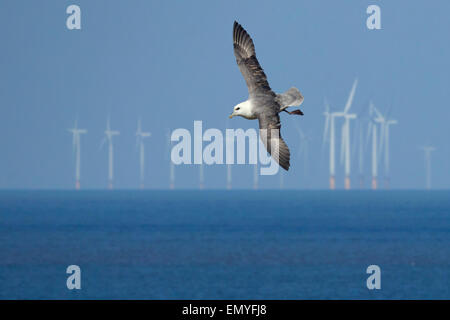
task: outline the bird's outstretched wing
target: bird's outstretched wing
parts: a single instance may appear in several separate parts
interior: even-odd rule
[[[250,96],[254,96],[260,94],[266,94],[275,95],[272,91],[267,80],[267,78],[256,57],[254,44],[251,38],[241,25],[235,21],[233,27],[233,38],[234,52],[238,66],[246,82]]]
[[[283,169],[288,170],[290,166],[290,152],[288,147],[282,138],[280,132],[281,125],[279,116],[277,113],[271,114],[273,115],[261,114],[258,116],[260,132],[260,137],[268,152],[274,159]]]

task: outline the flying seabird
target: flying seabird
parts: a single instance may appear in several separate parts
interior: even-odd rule
[[[303,102],[304,98],[298,89],[293,87],[284,93],[280,94],[274,93],[270,87],[265,74],[256,57],[254,44],[251,38],[241,25],[235,21],[233,27],[233,38],[234,52],[238,66],[246,82],[249,94],[249,99],[235,106],[230,118],[234,116],[241,116],[247,119],[258,119],[261,139],[267,150],[282,168],[288,171],[290,164],[290,151],[280,134],[281,127],[279,113],[284,111],[290,114],[303,115],[302,111],[298,109],[290,112],[286,109],[291,106],[298,106]]]

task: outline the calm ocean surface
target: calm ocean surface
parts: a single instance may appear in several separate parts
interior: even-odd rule
[[[359,191],[237,191],[0,191],[0,299],[340,299],[450,299],[450,191],[399,191],[381,192]],[[66,286],[66,267],[73,264],[81,267],[81,290],[69,291]],[[368,290],[366,286],[366,268],[373,263],[381,267],[381,290]]]

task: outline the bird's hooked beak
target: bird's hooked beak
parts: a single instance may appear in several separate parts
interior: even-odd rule
[[[235,116],[234,112],[232,114],[231,113],[229,117],[230,119],[233,118]]]

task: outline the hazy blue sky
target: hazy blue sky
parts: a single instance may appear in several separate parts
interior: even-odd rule
[[[235,62],[232,46],[232,26],[235,19],[244,26],[254,39],[258,57],[274,90],[283,91],[294,85],[304,93],[304,118],[282,115],[283,135],[292,152],[291,170],[284,175],[285,187],[327,188],[328,184],[327,153],[321,153],[324,101],[326,96],[335,109],[343,108],[354,78],[360,78],[352,110],[363,110],[371,99],[382,112],[393,104],[392,116],[400,122],[391,129],[391,179],[393,188],[422,188],[425,184],[423,154],[417,147],[429,142],[438,148],[433,157],[433,187],[450,188],[449,142],[450,126],[449,86],[450,82],[449,1],[384,1],[99,1],[64,0],[41,1],[1,0],[0,5],[0,35],[2,43],[0,53],[0,144],[2,152],[0,159],[0,188],[71,188],[74,184],[74,159],[71,136],[66,129],[72,126],[77,115],[81,127],[88,129],[88,134],[82,137],[82,187],[103,189],[107,184],[107,149],[99,149],[106,123],[106,116],[110,112],[112,128],[122,132],[116,139],[116,187],[135,188],[138,184],[138,157],[134,136],[138,116],[142,117],[144,129],[153,132],[147,143],[147,187],[167,189],[169,168],[166,155],[166,134],[169,129],[192,128],[194,120],[203,120],[204,128],[224,128],[233,106],[247,98],[247,89]],[[302,164],[298,157],[299,143],[295,121],[311,136],[309,175],[304,177]],[[197,188],[198,166],[176,167],[176,186],[184,188]],[[225,186],[225,166],[205,167],[206,188],[221,188]],[[233,166],[233,186],[239,188],[252,187],[253,167]],[[66,29],[66,7],[71,4],[80,5],[82,12],[82,31]],[[382,30],[367,30],[366,25],[366,7],[371,4],[380,4],[382,15]],[[257,122],[234,117],[229,123],[230,128],[257,128]],[[279,177],[260,177],[261,188],[279,187]],[[343,186],[343,167],[337,166],[337,187]],[[368,175],[370,166],[368,157],[365,169]],[[356,184],[356,160],[353,169]]]

